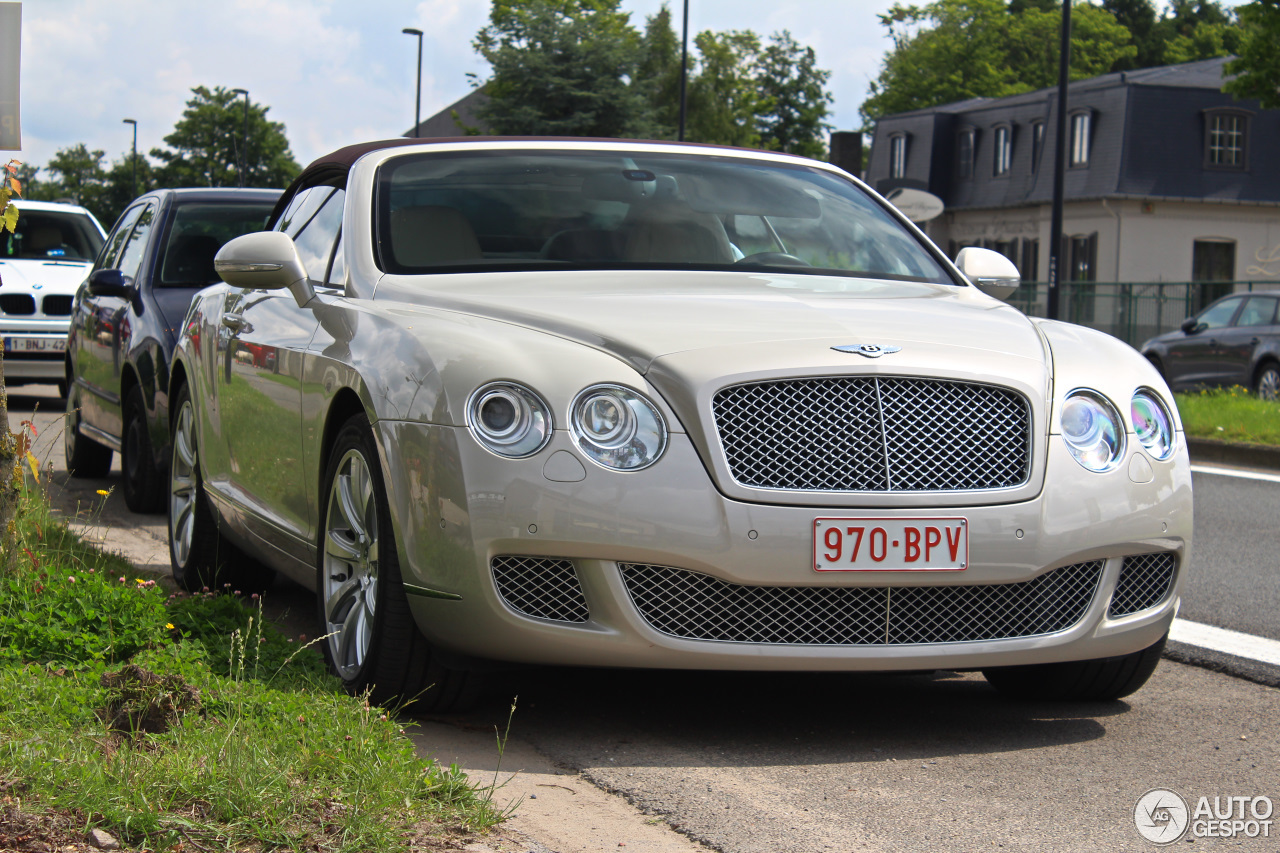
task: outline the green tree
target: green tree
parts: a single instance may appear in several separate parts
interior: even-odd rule
[[[755,117],[762,148],[817,158],[825,157],[826,151],[823,134],[832,127],[825,122],[833,96],[824,88],[831,72],[816,68],[816,53],[812,47],[799,45],[787,30],[774,35],[759,59],[757,82],[762,101]]]
[[[746,147],[758,147],[760,140],[755,118],[761,106],[762,98],[757,85],[757,72],[760,49],[759,37],[751,31],[733,31],[722,33],[705,31],[695,36],[694,43],[698,54],[697,73],[688,81],[686,135],[688,141]]]
[[[1163,49],[1160,64],[1173,64],[1230,55],[1240,48],[1241,31],[1232,13],[1213,0],[1173,0],[1169,9],[1153,30]]]
[[[1280,108],[1280,0],[1255,0],[1251,3],[1236,8],[1240,23],[1240,42],[1236,50],[1237,58],[1225,64],[1225,72],[1235,76],[1223,86],[1226,91],[1238,98],[1257,98],[1266,109]]]
[[[245,187],[285,187],[301,171],[289,147],[283,124],[267,120],[268,107],[250,102],[248,112],[248,143],[245,147],[245,117],[242,96],[223,87],[208,88],[202,86],[192,89],[194,97],[186,102],[186,109],[172,132],[163,139],[169,149],[152,149],[149,155],[160,162],[155,178],[160,186],[233,187],[238,185],[241,148],[245,148]]]
[[[1112,67],[1112,72],[1157,66],[1163,61],[1164,42],[1156,31],[1157,10],[1152,0],[1102,0],[1100,7],[1111,14],[1117,23],[1130,33],[1136,52],[1133,56],[1123,58]]]
[[[671,13],[667,4],[663,3],[658,13],[647,17],[645,30],[640,42],[640,52],[636,72],[636,82],[644,90],[650,106],[655,138],[676,138],[679,121],[680,63],[681,44],[672,24]]]
[[[101,150],[90,150],[84,142],[70,147],[59,149],[44,168],[50,177],[42,192],[42,197],[55,198],[70,198],[73,202],[91,208],[99,199],[107,175],[102,163],[106,153]]]
[[[479,114],[495,134],[617,137],[650,135],[653,125],[646,88],[634,82],[639,56],[639,36],[629,22],[629,14],[619,10],[620,0],[494,0],[488,25],[481,30],[472,44],[494,69],[491,77],[484,85],[489,99]]]
[[[1023,0],[1014,16],[1004,0],[938,0],[925,6],[895,6],[879,18],[894,42],[877,79],[871,85],[872,96],[859,109],[868,125],[881,116],[979,97],[1000,98],[1053,84],[1057,77],[1060,6]],[[1073,6],[1073,35],[1070,76],[1078,80],[1107,72],[1117,63],[1137,54],[1129,34],[1108,11],[1085,3]]]

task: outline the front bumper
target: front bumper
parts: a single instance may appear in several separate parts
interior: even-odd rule
[[[1130,653],[1154,644],[1167,630],[1178,608],[1179,592],[1189,561],[1192,524],[1191,478],[1185,443],[1167,463],[1150,460],[1131,441],[1130,460],[1102,476],[1084,471],[1056,440],[1049,442],[1045,488],[1033,499],[1002,505],[945,508],[936,515],[968,519],[970,562],[963,572],[816,573],[812,568],[813,519],[835,515],[829,507],[763,505],[731,500],[717,492],[686,435],[674,434],[665,458],[652,468],[628,474],[607,471],[581,459],[562,432],[537,456],[523,460],[501,459],[478,447],[464,429],[383,420],[378,427],[402,571],[415,619],[429,640],[443,649],[494,660],[566,665],[759,670],[842,670],[961,669],[1098,658]],[[1098,581],[1071,624],[1045,633],[953,642],[812,642],[691,639],[660,630],[640,610],[618,564],[670,567],[724,581],[728,588],[862,588],[912,590],[932,587],[964,607],[956,588],[1027,583],[1057,569],[1098,560]],[[516,611],[494,581],[493,560],[510,556],[568,562],[588,613],[582,621],[538,618]],[[1126,556],[1168,553],[1176,566],[1172,582],[1153,605],[1119,616],[1107,614]],[[887,518],[928,515],[918,506],[893,507],[894,496],[885,496],[880,507],[849,507],[848,516]]]
[[[3,340],[4,374],[7,381],[27,381],[60,382],[66,379],[65,348],[70,325],[69,319],[52,320],[17,317],[0,319],[0,340]],[[40,350],[14,349],[15,341],[39,341]]]

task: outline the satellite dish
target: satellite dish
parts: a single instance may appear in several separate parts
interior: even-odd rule
[[[918,223],[926,222],[939,216],[943,211],[945,206],[943,201],[937,196],[922,190],[900,187],[889,191],[885,197],[909,219],[913,222]]]

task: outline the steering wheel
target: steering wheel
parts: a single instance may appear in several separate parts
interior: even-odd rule
[[[806,266],[811,266],[808,262],[796,256],[780,252],[759,252],[744,257],[735,262],[735,265],[748,265],[752,264],[765,265]]]

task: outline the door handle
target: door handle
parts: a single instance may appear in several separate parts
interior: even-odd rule
[[[1253,337],[1250,342],[1250,346],[1257,346],[1260,341],[1260,337]]]
[[[235,333],[241,332],[247,323],[239,313],[225,313],[221,319],[221,323]]]

